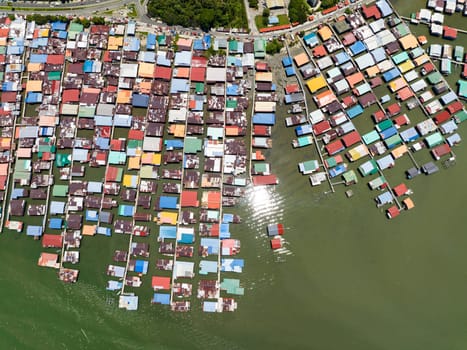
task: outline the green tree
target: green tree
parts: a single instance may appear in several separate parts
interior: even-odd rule
[[[303,23],[307,20],[308,12],[308,6],[305,0],[291,0],[288,7],[289,15],[289,16],[291,23],[297,22],[299,23]]]

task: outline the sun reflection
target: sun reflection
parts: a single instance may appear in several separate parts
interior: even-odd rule
[[[250,220],[253,226],[258,226],[263,225],[271,220],[278,220],[282,218],[282,213],[283,209],[282,206],[283,202],[280,195],[273,187],[263,186],[251,186],[247,191],[246,197]]]

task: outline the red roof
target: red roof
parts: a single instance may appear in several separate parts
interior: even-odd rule
[[[322,57],[327,55],[327,52],[324,46],[322,45],[318,45],[320,46],[315,47],[312,51],[313,56],[316,57]]]
[[[464,78],[467,78],[467,64],[464,64],[463,72],[462,74]]]
[[[280,238],[275,238],[270,241],[271,245],[271,248],[274,249],[278,249],[282,247],[282,243]]]
[[[256,136],[270,136],[270,127],[263,125],[254,125],[253,134]]]
[[[172,74],[172,68],[169,67],[157,66],[155,68],[155,76],[154,74],[155,79],[161,79],[165,80],[170,81]]]
[[[217,223],[213,223],[215,224],[212,224],[210,231],[210,236],[217,237],[219,236],[220,228],[219,224]]]
[[[412,90],[407,86],[397,92],[397,97],[402,101],[404,101],[413,96],[414,96],[414,94]]]
[[[110,57],[110,53],[107,49],[105,52],[104,50],[103,61],[106,62],[110,62],[112,61]]]
[[[377,19],[381,18],[381,14],[379,10],[376,5],[373,5],[368,7],[364,5],[361,7],[363,14],[366,19],[371,18]]]
[[[1,102],[3,103],[12,102],[16,102],[16,97],[17,93],[16,92],[12,92],[6,91],[1,93]]]
[[[325,146],[326,150],[330,156],[337,153],[341,151],[345,148],[341,140],[337,140]]]
[[[269,69],[269,67],[267,63],[263,62],[257,62],[255,67],[256,67],[257,72],[258,71],[268,71]]]
[[[333,12],[337,10],[339,8],[336,6],[332,6],[334,7],[328,8],[322,11],[322,15],[325,15]]]
[[[6,175],[2,175],[1,177],[0,175],[0,190],[5,190],[6,186],[7,177]]]
[[[435,124],[439,124],[447,120],[451,117],[451,114],[447,111],[446,110],[439,113],[434,117],[433,118]]]
[[[193,67],[207,67],[207,58],[206,58],[202,56],[196,56],[192,58],[191,65]]]
[[[207,200],[207,208],[210,209],[219,209],[221,204],[221,192],[219,191],[208,191]]]
[[[9,33],[9,28],[1,28],[0,31],[0,37],[3,38],[7,37]]]
[[[274,175],[262,175],[260,176],[253,176],[252,178],[253,184],[254,186],[263,185],[276,185],[278,182],[278,180],[276,176]]]
[[[392,219],[393,218],[398,217],[396,216],[400,215],[400,211],[395,205],[387,209],[387,214],[388,218]]]
[[[356,104],[357,103],[357,99],[352,95],[348,95],[350,96],[347,96],[342,99],[342,103],[347,107],[350,107]]]
[[[125,146],[125,144],[124,140],[120,139],[112,139],[110,142],[110,146],[111,150],[116,151],[120,151],[124,150]]]
[[[390,116],[398,114],[401,110],[401,106],[397,103],[394,103],[387,107],[387,111]]]
[[[42,247],[46,248],[50,247],[51,248],[61,248],[62,246],[62,235],[58,234],[44,234],[42,238]]]
[[[407,186],[403,183],[401,183],[393,188],[393,190],[394,194],[398,197],[403,195],[407,193],[408,191],[408,190]]]
[[[288,84],[287,86],[286,84],[285,90],[286,94],[290,94],[299,92],[300,91],[299,86],[298,84]]]
[[[358,132],[357,131],[353,131],[349,133],[342,137],[342,140],[345,146],[348,147],[349,147],[359,142],[360,142],[360,136]]]
[[[434,65],[430,62],[423,64],[422,70],[424,71],[424,74],[427,74],[434,70],[435,66],[434,68]]]
[[[373,113],[373,115],[372,115],[375,122],[377,123],[385,119],[386,117],[385,113],[381,110],[376,111],[378,112]]]
[[[109,33],[109,26],[107,25],[97,25],[93,24],[92,26],[91,24],[90,32],[93,33],[98,33],[102,34]]]
[[[49,54],[47,57],[46,63],[49,64],[56,65],[60,65],[64,64],[65,55],[55,54]]]
[[[443,156],[449,154],[451,151],[451,149],[449,145],[445,143],[434,148],[432,151],[433,156],[438,160],[439,159]]]
[[[199,206],[199,202],[197,198],[198,192],[194,191],[185,190],[181,192],[180,201],[181,208],[182,207],[197,207]]]
[[[82,63],[73,63],[68,65],[68,73],[83,74],[83,68],[84,64]]]
[[[191,81],[198,82],[203,82],[205,81],[206,69],[205,67],[192,67],[191,70]]]
[[[463,104],[459,101],[455,101],[447,106],[447,111],[448,109],[449,113],[453,114],[459,111],[463,108]]]
[[[107,169],[105,179],[107,181],[112,181],[112,182],[116,181],[118,174],[118,172],[119,168],[111,166],[110,165]]]
[[[325,120],[313,125],[313,131],[316,135],[320,135],[327,131],[331,129],[331,125],[330,125],[329,121]]]
[[[449,26],[444,26],[443,29],[443,38],[452,39],[456,39],[457,37],[457,31],[455,28],[447,27]]]
[[[410,123],[410,121],[406,114],[403,114],[393,119],[394,123],[399,126],[402,126]]]
[[[128,139],[135,140],[143,140],[144,138],[144,131],[140,130],[131,129],[128,134]]]
[[[100,127],[99,128],[99,132],[100,136],[106,138],[110,138],[111,134],[111,127],[109,126],[102,126]]]
[[[80,90],[78,89],[68,89],[70,90],[65,90],[62,95],[62,101],[63,103],[74,102],[79,102],[79,98]]]
[[[168,290],[170,289],[171,279],[170,277],[157,276],[153,276],[152,279],[152,288],[155,290],[163,289],[164,290]]]

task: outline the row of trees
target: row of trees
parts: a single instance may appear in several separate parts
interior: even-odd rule
[[[63,15],[50,15],[34,14],[25,16],[28,21],[35,21],[35,23],[39,25],[43,25],[47,23],[52,22],[58,21],[67,23],[71,22],[69,18]],[[105,24],[105,19],[102,17],[97,17],[87,18],[74,18],[73,22],[82,24],[86,29],[92,24]]]
[[[178,0],[150,0],[148,4],[148,14],[152,17],[160,18],[161,20],[169,25],[180,25],[186,27],[199,27],[206,31],[216,27],[248,28],[244,5],[242,0],[194,0],[190,1]]]

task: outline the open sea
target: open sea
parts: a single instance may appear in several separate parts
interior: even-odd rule
[[[316,157],[314,146],[292,150],[293,131],[286,128],[280,115],[273,134],[274,148],[265,153],[281,183],[270,189],[250,189],[238,209],[244,223],[232,227],[232,236],[241,239],[245,267],[240,279],[246,295],[238,298],[238,310],[232,313],[207,314],[195,310],[184,315],[150,305],[151,290],[147,286],[140,289],[140,310],[133,312],[118,310],[118,298],[105,292],[105,266],[110,262],[113,249],[106,237],[85,237],[81,251],[80,276],[77,285],[66,285],[59,281],[54,270],[42,270],[35,265],[41,249],[37,242],[12,233],[0,235],[0,349],[227,349],[406,350],[466,350],[467,346],[467,227],[465,222],[467,190],[467,141],[454,149],[457,156],[456,164],[429,177],[421,176],[405,182],[414,192],[412,197],[417,207],[390,221],[374,203],[375,192],[370,191],[360,176],[352,198],[345,197],[345,187],[338,186],[335,194],[327,193],[327,184],[312,188],[307,176],[302,176],[297,170],[297,163]],[[281,253],[271,251],[266,234],[266,224],[284,223],[286,243]],[[406,157],[386,173],[392,185],[405,180],[404,171],[411,165]],[[407,16],[426,4],[424,0],[392,1],[400,13]],[[445,20],[447,25],[467,29],[467,19],[457,13]],[[427,26],[421,25],[410,27],[417,35],[426,34],[430,42],[440,42],[427,35]],[[454,43],[467,48],[467,35],[461,35]],[[127,237],[114,235],[112,246],[128,241]],[[452,84],[459,78],[459,71],[454,70],[448,81]],[[460,125],[459,134],[467,140],[467,125]]]

